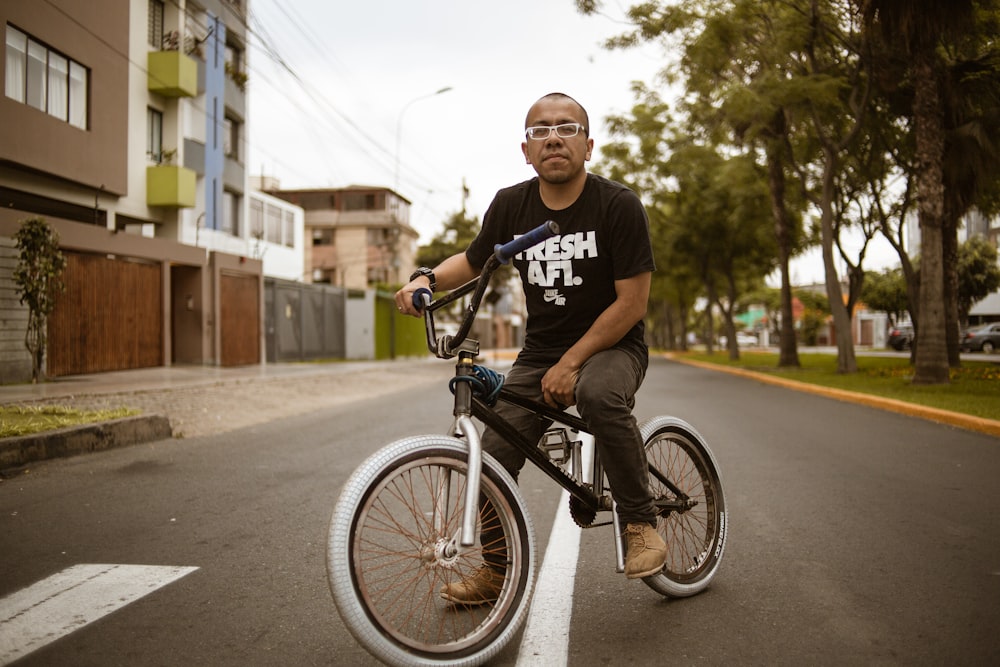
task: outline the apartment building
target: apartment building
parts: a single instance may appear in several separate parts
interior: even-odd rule
[[[415,267],[414,261],[419,233],[409,224],[410,202],[390,188],[366,186],[314,189],[280,189],[280,184],[271,178],[260,189],[304,209],[306,238],[304,276],[306,282],[327,284],[352,289],[365,289],[380,284],[398,284],[406,281]]]
[[[246,0],[46,0],[42,2],[0,0],[0,28],[4,33],[3,94],[0,103],[0,245],[9,259],[13,236],[24,218],[42,216],[56,229],[67,257],[66,289],[49,323],[48,376],[184,363],[226,365],[263,362],[263,275],[299,280],[302,275],[303,212],[299,208],[267,195],[250,193],[244,160],[246,144]],[[13,334],[0,337],[0,381],[13,381],[23,373],[27,353]],[[10,298],[0,300],[0,316],[5,332],[15,331],[26,316]],[[10,293],[9,272],[0,276]]]

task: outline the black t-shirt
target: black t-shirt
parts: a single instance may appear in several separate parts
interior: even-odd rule
[[[597,318],[616,298],[614,281],[655,270],[646,213],[637,195],[624,186],[594,174],[588,174],[584,190],[574,204],[561,211],[550,210],[541,200],[537,177],[499,191],[485,214],[482,230],[465,253],[471,265],[480,269],[494,250],[495,245],[505,243],[549,220],[559,223],[559,235],[516,256],[512,262],[520,274],[525,293],[528,316],[524,347],[518,359],[531,363],[555,363],[590,327]],[[644,324],[640,320],[618,343],[645,354]]]

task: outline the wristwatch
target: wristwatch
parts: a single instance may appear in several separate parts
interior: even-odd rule
[[[429,280],[429,289],[433,292],[436,288],[436,282],[434,273],[430,268],[424,267],[417,268],[410,276],[408,280],[412,281],[421,276],[426,276]]]

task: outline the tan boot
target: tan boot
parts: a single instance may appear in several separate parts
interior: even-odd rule
[[[471,575],[459,581],[444,585],[440,590],[440,596],[444,599],[454,603],[466,605],[478,605],[496,602],[504,582],[504,574],[484,565]]]
[[[632,579],[642,578],[656,574],[662,569],[666,559],[666,545],[656,530],[649,524],[644,522],[626,525],[625,534],[627,541],[627,548],[625,564],[625,573],[627,578]]]

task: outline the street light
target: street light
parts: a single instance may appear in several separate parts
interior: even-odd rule
[[[409,101],[400,111],[397,120],[396,137],[395,160],[394,190],[399,194],[399,186],[401,134],[403,117],[408,108],[418,101],[424,100],[447,92],[452,90],[452,86],[446,86],[432,93],[420,96]]]

